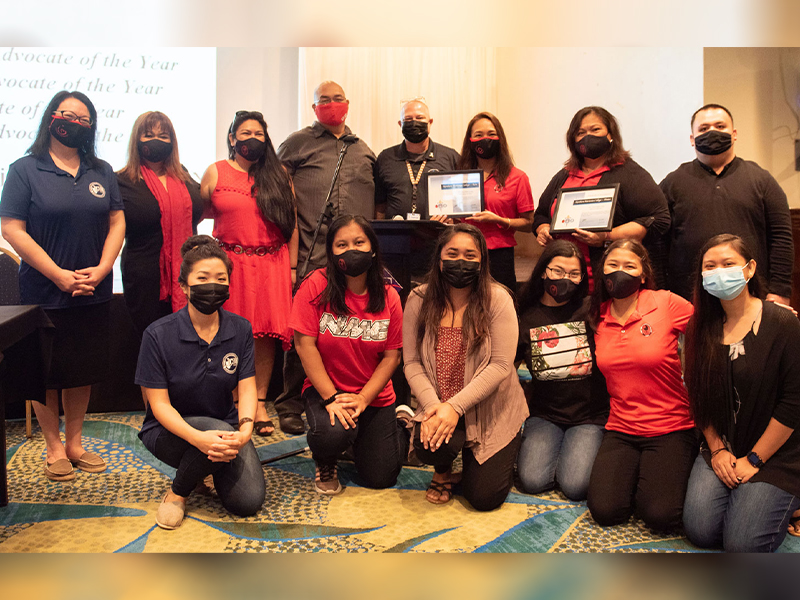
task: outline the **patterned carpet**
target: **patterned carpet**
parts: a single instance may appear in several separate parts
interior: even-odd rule
[[[353,482],[354,469],[351,463],[339,462],[344,492],[333,498],[317,495],[312,488],[314,468],[309,452],[265,466],[267,498],[261,513],[249,518],[234,518],[225,512],[213,491],[191,495],[185,523],[176,531],[164,531],[155,526],[154,515],[175,471],[152,457],[136,436],[143,418],[143,413],[110,413],[88,415],[84,428],[84,447],[105,457],[110,468],[102,475],[79,472],[74,482],[52,483],[43,475],[44,443],[35,423],[33,439],[25,439],[23,421],[7,421],[9,505],[0,509],[0,552],[424,552],[699,552],[682,537],[657,536],[636,519],[611,529],[596,526],[583,503],[572,503],[557,491],[533,496],[512,491],[506,503],[496,511],[482,514],[471,509],[459,495],[448,505],[436,506],[426,502],[423,495],[431,476],[430,469],[405,467],[395,488],[379,491],[364,489]],[[262,460],[305,446],[305,437],[287,436],[277,430],[271,437],[255,439]],[[800,539],[787,536],[780,552],[800,552]]]

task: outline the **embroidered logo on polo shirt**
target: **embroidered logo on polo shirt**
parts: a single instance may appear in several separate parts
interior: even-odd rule
[[[238,356],[234,353],[229,353],[224,356],[222,362],[222,366],[225,372],[229,374],[233,374],[236,370],[238,365]]]
[[[89,184],[89,189],[90,193],[96,197],[101,198],[105,197],[106,192],[103,186],[98,182],[93,182]]]
[[[640,330],[641,334],[645,337],[648,337],[653,334],[653,330],[650,324],[646,323],[645,323],[641,325]]]

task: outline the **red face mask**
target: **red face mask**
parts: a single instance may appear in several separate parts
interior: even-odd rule
[[[348,113],[349,107],[348,103],[344,102],[331,102],[326,104],[317,104],[315,107],[315,113],[318,120],[322,124],[334,127],[342,124],[345,120]]]

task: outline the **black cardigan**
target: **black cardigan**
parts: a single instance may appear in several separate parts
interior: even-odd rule
[[[741,408],[737,418],[736,446],[732,448],[737,458],[744,458],[752,449],[764,432],[773,417],[782,424],[795,430],[792,434],[750,481],[769,483],[800,498],[800,432],[797,428],[800,423],[800,321],[788,310],[780,307],[771,302],[764,301],[762,319],[751,350],[746,355],[748,362],[747,370],[754,375],[747,397],[741,399]],[[704,443],[702,454],[710,467],[710,455]]]
[[[668,205],[664,194],[648,172],[633,160],[628,159],[624,163],[614,166],[602,175],[598,185],[620,183],[619,192],[613,222],[614,227],[630,222],[636,222],[648,229],[649,233],[660,234],[666,233],[670,225],[670,215]],[[552,179],[540,197],[534,217],[533,229],[534,233],[541,224],[551,224],[551,207],[568,177],[568,171],[562,168]],[[603,251],[603,247],[590,247],[590,254],[593,264],[598,261]]]

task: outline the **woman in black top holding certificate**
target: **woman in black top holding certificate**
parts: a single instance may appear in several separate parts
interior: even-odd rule
[[[581,250],[588,264],[590,292],[593,287],[593,264],[600,260],[605,243],[615,240],[629,238],[641,241],[651,228],[655,233],[664,233],[669,228],[670,220],[668,207],[665,197],[649,173],[631,159],[629,152],[624,149],[618,124],[614,116],[601,107],[591,106],[580,109],[574,116],[567,131],[566,140],[570,155],[563,168],[553,177],[541,196],[534,216],[533,229],[542,247],[558,238],[572,240]],[[551,234],[551,225],[559,189],[615,184],[619,186],[612,231],[592,232],[580,229],[571,234]]]

